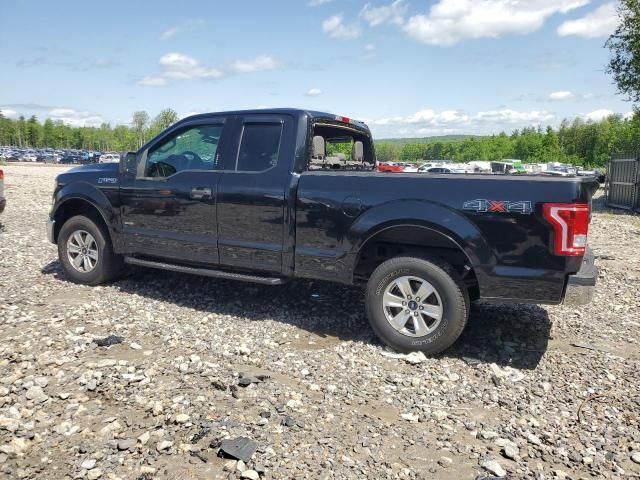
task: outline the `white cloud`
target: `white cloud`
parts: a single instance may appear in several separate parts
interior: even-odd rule
[[[226,76],[225,70],[218,68],[204,65],[197,59],[188,55],[180,53],[173,52],[163,55],[159,60],[159,64],[161,68],[160,73],[145,76],[138,80],[138,84],[144,86],[163,86],[168,84],[172,80],[190,80],[199,79],[203,80],[214,79],[219,79]],[[229,71],[240,74],[251,73],[268,70],[272,70],[279,67],[278,63],[272,56],[262,55],[250,60],[238,60],[226,69],[228,73]]]
[[[321,95],[322,93],[322,91],[320,89],[316,88],[312,88],[308,90],[305,95],[308,96],[312,97]]]
[[[556,91],[558,92],[553,92],[549,95],[549,99],[552,100],[558,101],[563,100],[567,100],[575,98],[575,95],[570,91]]]
[[[265,55],[261,55],[251,60],[240,60],[236,61],[233,65],[233,70],[238,73],[250,73],[262,71],[273,70],[277,68],[278,66],[277,62],[270,56]]]
[[[470,115],[461,110],[446,110],[441,112],[437,112],[431,109],[425,109],[405,117],[396,117],[376,119],[371,122],[374,125],[424,125],[435,126],[470,125],[479,123],[530,124],[538,124],[552,120],[554,115],[545,111],[540,111],[520,112],[509,109],[505,109],[479,112],[474,115]]]
[[[587,14],[583,17],[575,20],[566,21],[558,27],[557,32],[560,36],[577,36],[585,38],[592,38],[608,36],[614,32],[619,22],[619,19],[615,3],[611,2],[602,5],[595,10]]]
[[[164,66],[171,69],[188,69],[196,67],[199,63],[197,60],[190,56],[178,53],[169,53],[164,55],[160,58],[159,63]]]
[[[429,14],[418,14],[409,18],[403,28],[408,35],[421,42],[434,45],[447,46],[453,45],[465,39],[496,38],[506,34],[527,34],[539,29],[550,16],[559,13],[566,13],[589,3],[589,0],[440,0],[430,8]]]
[[[552,123],[556,118],[554,114],[546,111],[517,111],[507,108],[497,110],[481,111],[474,114],[459,110],[452,110],[436,111],[432,109],[424,109],[407,116],[401,116],[382,118],[367,121],[378,136],[398,136],[449,134],[453,133],[482,134],[495,133],[501,131],[509,131],[515,128]]]
[[[583,115],[586,120],[597,122],[602,120],[614,114],[614,112],[608,109],[599,109]]]
[[[223,78],[224,72],[216,68],[203,66],[199,60],[185,54],[172,52],[164,55],[158,60],[163,71],[159,74],[146,76],[139,80],[138,84],[144,86],[163,86],[167,84],[169,80],[215,79]]]
[[[311,7],[316,7],[333,2],[335,0],[310,0],[308,4]]]
[[[376,54],[375,51],[376,47],[373,43],[369,43],[365,45],[364,46],[364,54],[360,56],[360,60],[364,62],[367,62],[372,60],[376,58]]]
[[[115,65],[116,64],[112,59],[106,58],[99,58],[94,62],[94,66],[100,68],[109,68]]]
[[[163,86],[167,84],[167,79],[161,76],[145,76],[137,82],[139,85],[146,86]]]
[[[390,4],[377,7],[373,7],[370,3],[365,4],[359,15],[373,27],[388,23],[399,25],[404,24],[404,16],[406,13],[408,7],[404,0],[395,0]]]
[[[14,110],[6,108],[0,108],[0,113],[6,118],[17,118],[18,116],[18,112]]]
[[[345,25],[343,22],[343,14],[338,14],[330,17],[323,21],[322,26],[322,30],[331,38],[345,40],[355,39],[361,36],[361,28],[356,24]]]
[[[521,112],[508,109],[497,110],[477,113],[474,119],[480,122],[511,125],[540,125],[552,121],[555,117],[555,115],[546,111],[537,111]]]
[[[70,108],[53,108],[48,113],[48,117],[54,121],[61,121],[65,124],[77,127],[98,127],[106,121],[100,115],[93,114],[88,111],[81,111]]]
[[[160,36],[160,39],[165,40],[172,38],[178,34],[178,33],[195,31],[196,30],[202,28],[205,24],[204,20],[200,19],[194,20],[188,20],[178,25],[171,26],[171,27],[163,31]]]
[[[168,39],[176,35],[179,31],[179,27],[175,26],[169,28],[161,33],[160,38],[163,39]]]

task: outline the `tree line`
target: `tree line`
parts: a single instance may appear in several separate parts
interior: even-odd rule
[[[109,123],[104,123],[98,127],[75,127],[58,120],[47,119],[41,124],[35,115],[28,118],[21,116],[15,120],[5,117],[0,113],[0,145],[10,145],[35,148],[45,147],[59,149],[82,149],[98,151],[129,151],[136,150],[147,141],[178,120],[178,114],[173,109],[165,109],[152,119],[146,111],[134,112],[130,125],[117,125],[112,127]]]
[[[543,163],[556,161],[589,167],[604,167],[612,153],[625,153],[635,151],[640,145],[640,116],[636,115],[630,119],[626,119],[619,115],[613,115],[598,122],[588,121],[578,118],[572,121],[564,120],[558,128],[547,127],[546,129],[529,127],[514,131],[510,134],[503,132],[497,135],[442,141],[431,139],[425,142],[415,141],[405,143],[376,141],[376,154],[379,161],[393,161],[414,162],[424,160],[447,160],[459,162],[482,160],[518,159],[530,163]]]
[[[572,121],[564,120],[557,129],[528,127],[508,134],[504,132],[496,135],[479,137],[438,139],[432,137],[423,141],[419,139],[384,141],[375,142],[378,161],[418,162],[424,160],[447,160],[461,162],[476,160],[520,159],[526,162],[544,162],[557,161],[590,167],[603,167],[613,152],[630,152],[640,147],[640,114],[628,119],[614,115],[597,122],[585,121],[579,117]],[[176,112],[171,109],[164,109],[152,120],[146,111],[134,112],[130,125],[112,126],[106,122],[99,127],[74,127],[59,121],[46,120],[41,124],[36,117],[11,119],[0,116],[0,145],[14,145],[25,147],[71,148],[104,151],[125,151],[136,150],[148,140],[178,120]]]

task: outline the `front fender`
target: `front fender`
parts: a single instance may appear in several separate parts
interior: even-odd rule
[[[400,200],[390,202],[371,208],[364,213],[352,224],[346,239],[350,243],[349,256],[355,264],[359,253],[365,243],[379,233],[390,228],[398,226],[416,226],[428,229],[443,235],[456,244],[466,255],[472,267],[496,263],[495,255],[487,243],[479,229],[462,214],[455,210],[445,206],[428,201],[416,200]]]
[[[79,200],[86,202],[96,209],[100,214],[111,234],[117,233],[117,213],[106,195],[99,189],[89,183],[82,181],[76,181],[65,185],[58,189],[54,194],[53,205],[50,214],[50,219],[55,219],[59,211],[72,201]],[[56,225],[59,229],[62,225]]]

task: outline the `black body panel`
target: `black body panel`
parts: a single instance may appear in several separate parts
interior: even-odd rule
[[[216,217],[216,190],[222,173],[210,171],[185,171],[176,174],[164,181],[149,179],[123,178],[120,184],[120,199],[122,230],[124,237],[123,253],[143,255],[185,261],[213,264],[218,264],[217,222]],[[199,198],[191,196],[194,189],[210,192]]]

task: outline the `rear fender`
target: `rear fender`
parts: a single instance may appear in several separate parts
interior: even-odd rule
[[[462,214],[451,208],[430,202],[417,200],[401,200],[387,203],[369,209],[353,223],[348,233],[347,240],[351,246],[349,257],[353,263],[350,267],[354,268],[360,251],[367,241],[385,230],[400,226],[415,226],[427,229],[444,236],[456,245],[468,258],[470,265],[474,268],[480,265],[495,265],[496,259],[492,250],[477,227]]]

